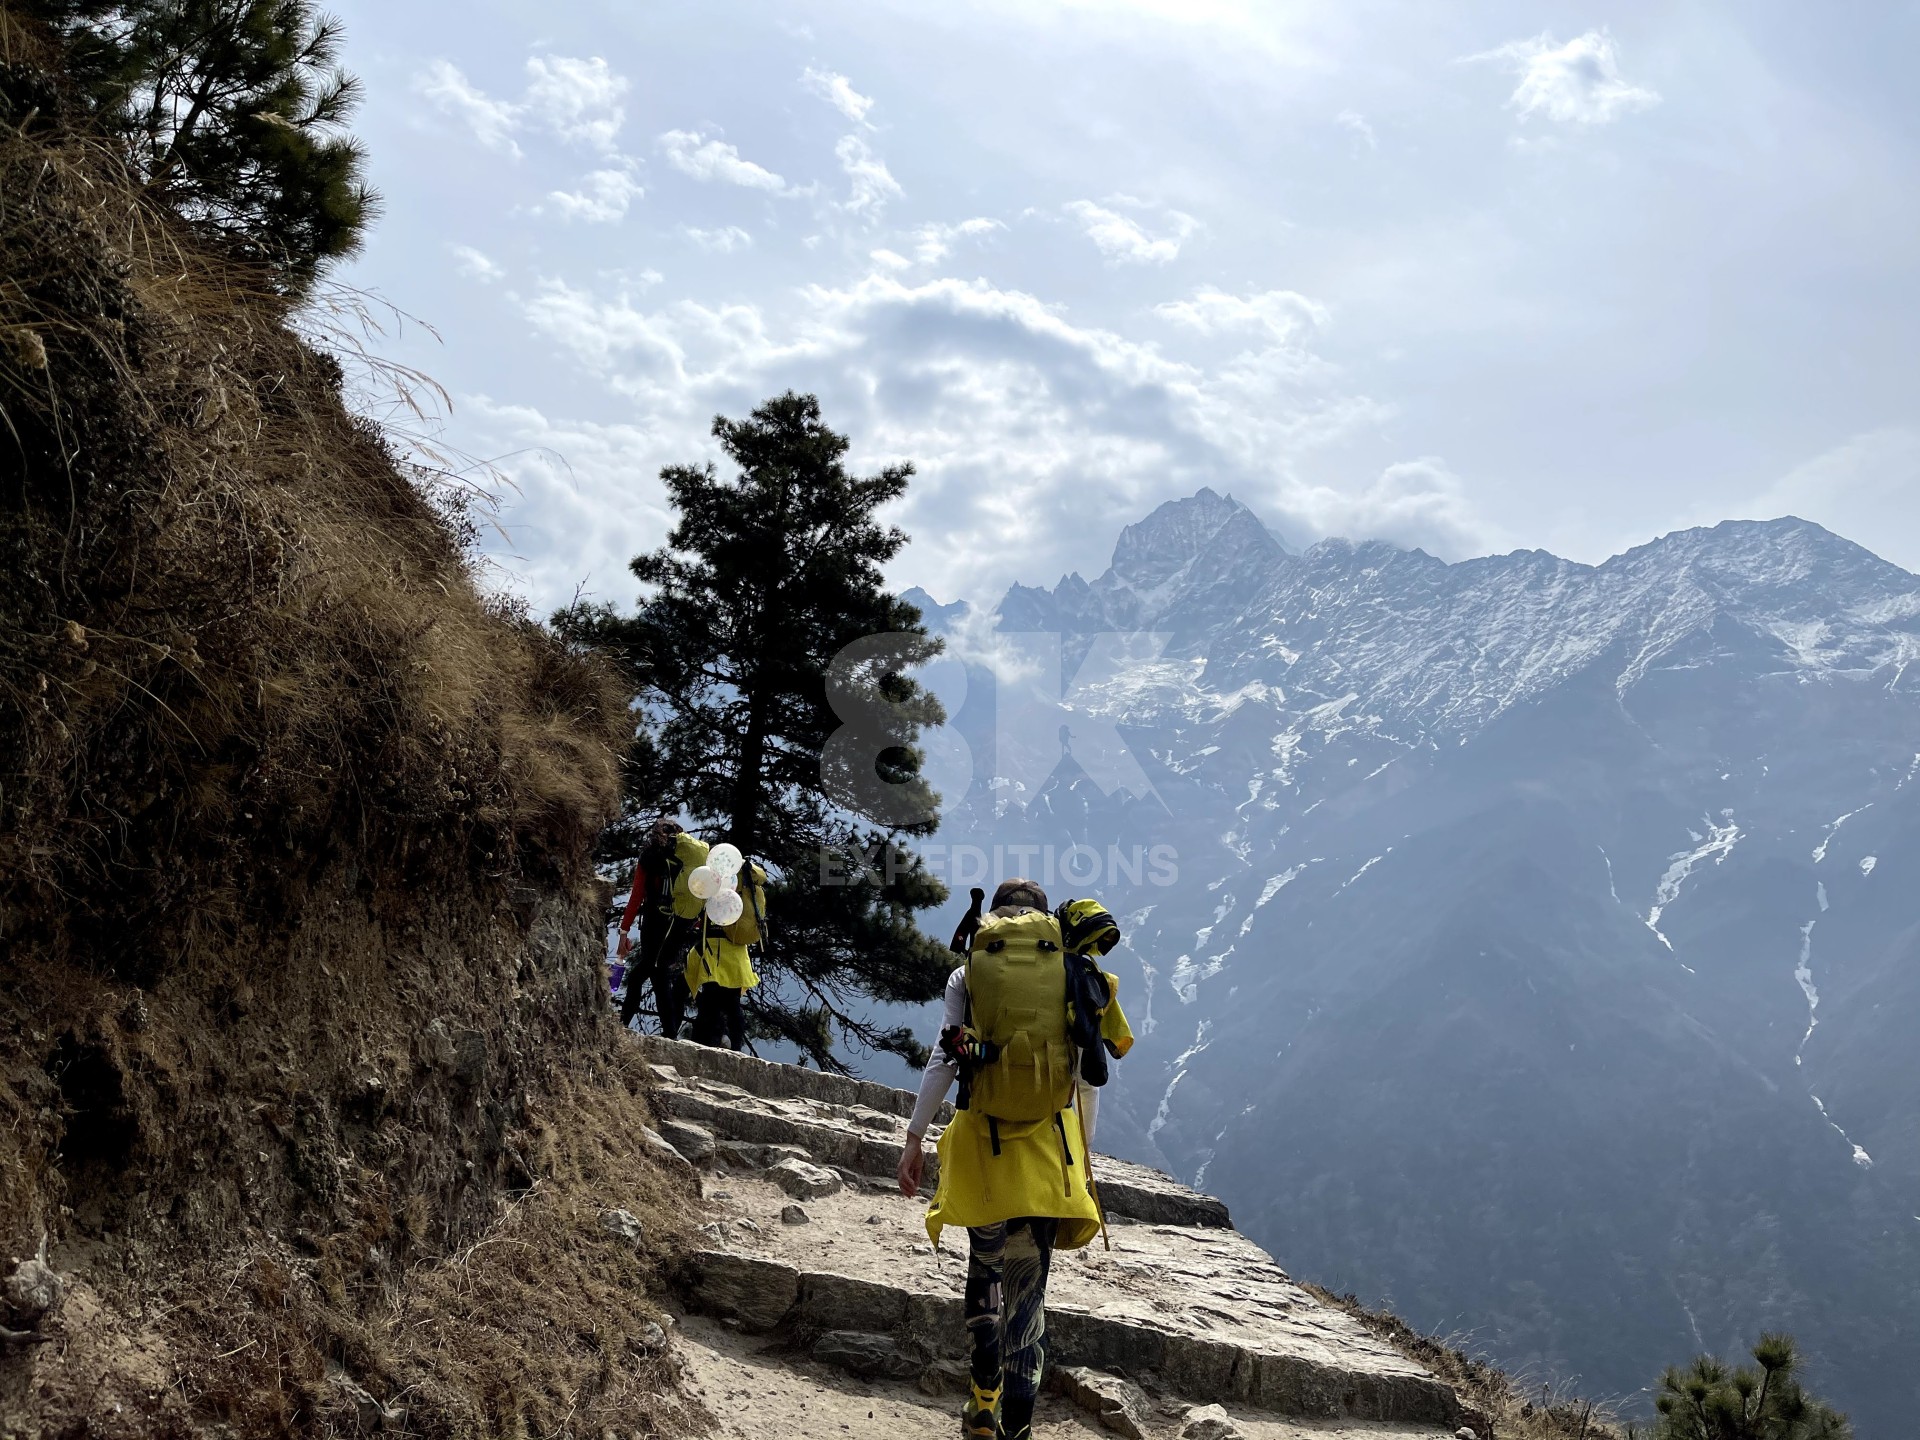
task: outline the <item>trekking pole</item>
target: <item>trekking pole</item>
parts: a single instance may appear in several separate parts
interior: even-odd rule
[[[1085,1122],[1084,1108],[1076,1093],[1076,1118],[1082,1140],[1089,1193],[1094,1201],[1100,1224],[1100,1231],[1104,1249],[1110,1253],[1112,1247],[1108,1233],[1104,1206],[1099,1196],[1093,1173],[1093,1154]]]

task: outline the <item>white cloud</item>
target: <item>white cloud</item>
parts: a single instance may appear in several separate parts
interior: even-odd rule
[[[1488,553],[1500,547],[1499,534],[1480,519],[1466,499],[1459,478],[1436,456],[1388,465],[1379,476],[1362,489],[1350,493],[1323,486],[1314,487],[1297,497],[1297,513],[1322,534],[1386,540],[1408,548],[1419,548],[1448,561]]]
[[[753,242],[751,234],[741,227],[728,225],[724,227],[709,229],[687,226],[682,226],[682,233],[697,246],[710,252],[728,254],[749,248]]]
[[[1920,429],[1897,425],[1862,432],[1799,465],[1754,497],[1731,508],[1736,518],[1771,519],[1790,514],[1819,524],[1910,570],[1920,571],[1920,452]],[[1699,512],[1697,523],[1711,523],[1728,515]]]
[[[512,485],[500,498],[499,519],[505,533],[488,546],[540,612],[568,602],[579,588],[598,599],[629,603],[634,596],[626,564],[633,555],[652,546],[673,526],[673,515],[657,476],[663,464],[700,456],[701,447],[677,451],[642,426],[550,417],[529,405],[499,403],[486,395],[460,395],[457,410],[473,428],[480,453],[502,456],[495,464]]]
[[[517,157],[522,153],[512,137],[521,120],[521,106],[491,98],[471,83],[459,68],[444,59],[430,62],[414,79],[414,88],[440,110],[467,128],[482,145]]]
[[[779,193],[787,189],[786,181],[780,176],[742,157],[734,145],[696,132],[675,130],[660,135],[658,143],[673,167],[696,179],[707,182],[718,182]]]
[[[1661,97],[1653,90],[1627,82],[1620,73],[1614,40],[1604,29],[1590,31],[1560,45],[1548,33],[1510,43],[1466,59],[1498,61],[1521,77],[1507,104],[1524,120],[1540,115],[1557,122],[1589,125],[1609,123],[1625,113],[1657,105]]]
[[[1265,331],[1276,343],[1288,343],[1303,334],[1324,328],[1329,319],[1325,306],[1293,291],[1273,290],[1238,298],[1212,287],[1203,287],[1190,299],[1160,303],[1155,312],[1166,319],[1209,336],[1237,330]]]
[[[956,241],[963,239],[976,239],[1007,227],[1000,221],[983,217],[974,217],[956,224],[930,223],[919,227],[913,234],[915,260],[924,265],[936,264],[950,254]]]
[[[482,252],[471,246],[460,244],[453,244],[449,248],[455,259],[456,267],[461,275],[485,283],[492,283],[504,278],[507,271]]]
[[[439,109],[468,129],[485,146],[517,157],[522,153],[513,136],[531,126],[568,142],[612,154],[625,117],[622,98],[631,86],[600,57],[533,56],[525,63],[529,81],[521,101],[496,100],[474,85],[455,65],[443,59],[434,60],[414,77],[414,88]]]
[[[1228,488],[1310,535],[1364,523],[1398,541],[1459,550],[1472,527],[1434,472],[1394,471],[1356,498],[1309,486],[1292,469],[1297,460],[1381,421],[1386,407],[1353,391],[1345,374],[1307,348],[1320,307],[1287,291],[1195,301],[1194,312],[1245,340],[1245,350],[1216,366],[1170,358],[1152,343],[1081,323],[1030,293],[948,277],[909,282],[903,255],[878,253],[868,274],[846,285],[809,285],[778,311],[754,304],[640,303],[628,289],[609,295],[555,280],[520,302],[530,325],[635,408],[637,425],[658,438],[658,463],[704,457],[712,413],[739,413],[789,385],[818,392],[835,425],[853,436],[860,465],[910,458],[922,472],[899,517],[915,538],[913,576],[942,594],[985,594],[1010,581],[1087,565],[1083,534],[1089,515],[1135,516],[1163,498],[1208,484]],[[1010,529],[1054,538],[1016,558],[999,542]]]
[[[838,142],[835,153],[851,182],[850,197],[843,207],[851,213],[872,217],[877,216],[887,201],[902,196],[902,190],[883,162],[858,135],[847,135]]]
[[[1378,150],[1378,141],[1372,126],[1362,113],[1352,109],[1345,109],[1335,116],[1336,123],[1349,130],[1365,142],[1370,150]]]
[[[867,125],[867,116],[875,101],[855,91],[846,76],[809,67],[802,75],[802,83],[813,93],[829,103],[856,124]]]
[[[878,265],[888,270],[899,270],[909,268],[912,262],[905,257],[889,249],[881,248],[870,251],[870,258]]]
[[[580,188],[574,192],[554,191],[548,197],[554,210],[562,219],[583,221],[589,223],[613,223],[623,218],[632,202],[644,196],[645,190],[625,171],[617,169],[600,169],[586,176]]]
[[[1144,263],[1167,264],[1177,257],[1183,244],[1198,228],[1198,223],[1192,216],[1170,209],[1163,211],[1168,233],[1153,234],[1132,218],[1092,201],[1071,201],[1063,208],[1080,222],[1087,236],[1103,254],[1116,263]],[[1112,203],[1138,205],[1124,197],[1116,197]]]
[[[533,56],[526,62],[530,80],[524,104],[535,119],[560,138],[606,152],[612,151],[625,117],[622,99],[630,87],[627,79],[614,72],[603,57],[573,58],[554,56]]]

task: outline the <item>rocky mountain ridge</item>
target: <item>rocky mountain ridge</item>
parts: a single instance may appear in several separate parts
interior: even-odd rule
[[[1251,511],[1205,491],[1135,524],[1099,579],[1011,591],[989,620],[944,610],[972,684],[955,722],[974,754],[974,784],[944,820],[939,842],[1056,860],[1070,849],[1166,844],[1179,856],[1173,884],[1106,866],[1096,887],[1127,925],[1122,971],[1143,1037],[1105,1121],[1115,1148],[1221,1192],[1259,1240],[1306,1273],[1395,1304],[1418,1324],[1474,1326],[1510,1364],[1539,1364],[1626,1393],[1696,1347],[1730,1351],[1764,1324],[1794,1328],[1869,1436],[1920,1401],[1886,1347],[1919,1317],[1906,1275],[1920,1262],[1920,1068],[1901,1039],[1920,1026],[1920,941],[1909,901],[1920,866],[1920,579],[1805,521],[1736,522],[1669,535],[1593,567],[1530,551],[1451,564],[1375,542],[1325,541],[1298,555],[1258,541]],[[1067,678],[1052,696],[993,674],[993,644],[1053,626]]]

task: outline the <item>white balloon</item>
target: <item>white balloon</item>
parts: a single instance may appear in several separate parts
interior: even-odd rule
[[[707,900],[705,908],[708,918],[718,925],[730,925],[741,918],[744,911],[744,901],[736,890],[722,890]]]
[[[701,865],[690,872],[687,882],[690,893],[697,898],[705,900],[715,895],[720,889],[720,875],[708,865]]]
[[[724,873],[719,876],[719,882],[723,890],[736,890],[740,877],[736,874]]]
[[[711,848],[706,863],[714,870],[725,877],[736,874],[743,868],[744,858],[740,850],[730,843],[723,842]]]

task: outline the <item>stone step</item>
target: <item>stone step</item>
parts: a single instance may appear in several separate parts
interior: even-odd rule
[[[809,1099],[848,1109],[862,1107],[905,1120],[912,1116],[916,1097],[912,1093],[869,1081],[822,1072],[802,1066],[766,1061],[747,1054],[651,1035],[637,1037],[649,1062],[673,1068],[681,1077],[717,1081],[766,1099]],[[951,1119],[951,1106],[944,1108],[940,1120]]]
[[[647,1037],[646,1050],[660,1085],[655,1107],[676,1121],[698,1125],[718,1141],[802,1148],[817,1163],[841,1168],[881,1184],[889,1183],[902,1153],[913,1098],[899,1091],[693,1045]],[[1217,1198],[1200,1194],[1158,1171],[1096,1153],[1093,1175],[1107,1216],[1174,1225],[1230,1228],[1230,1213]],[[926,1186],[937,1182],[937,1158],[930,1142],[927,1152]],[[875,1104],[887,1095],[901,1097],[905,1103]],[[705,1164],[710,1154],[688,1154],[687,1158]],[[737,1082],[744,1079],[765,1087],[754,1091]]]
[[[807,1353],[742,1334],[706,1316],[684,1316],[677,1330],[677,1352],[685,1368],[689,1393],[706,1404],[715,1419],[714,1440],[760,1440],[798,1428],[842,1440],[900,1440],[909,1436],[947,1436],[955,1433],[963,1393],[958,1380],[943,1386],[864,1366],[848,1374],[835,1337],[826,1335]],[[1103,1433],[1139,1440],[1453,1440],[1452,1428],[1282,1418],[1239,1406],[1192,1406],[1163,1401],[1146,1405],[1135,1426],[1117,1424],[1064,1380],[1049,1385],[1036,1415],[1035,1434],[1091,1440]]]
[[[1450,1387],[1293,1283],[1262,1251],[1232,1231],[1118,1222],[1111,1227],[1112,1252],[1094,1246],[1056,1256],[1047,1302],[1050,1366],[1090,1366],[1193,1401],[1248,1406],[1274,1415],[1455,1426],[1464,1412]],[[709,1182],[708,1245],[685,1258],[679,1285],[687,1308],[728,1321],[749,1334],[779,1331],[804,1347],[824,1336],[890,1337],[897,1352],[932,1375],[965,1357],[961,1307],[966,1240],[936,1253],[924,1238],[924,1203],[845,1189],[795,1205],[787,1191],[748,1174]]]

